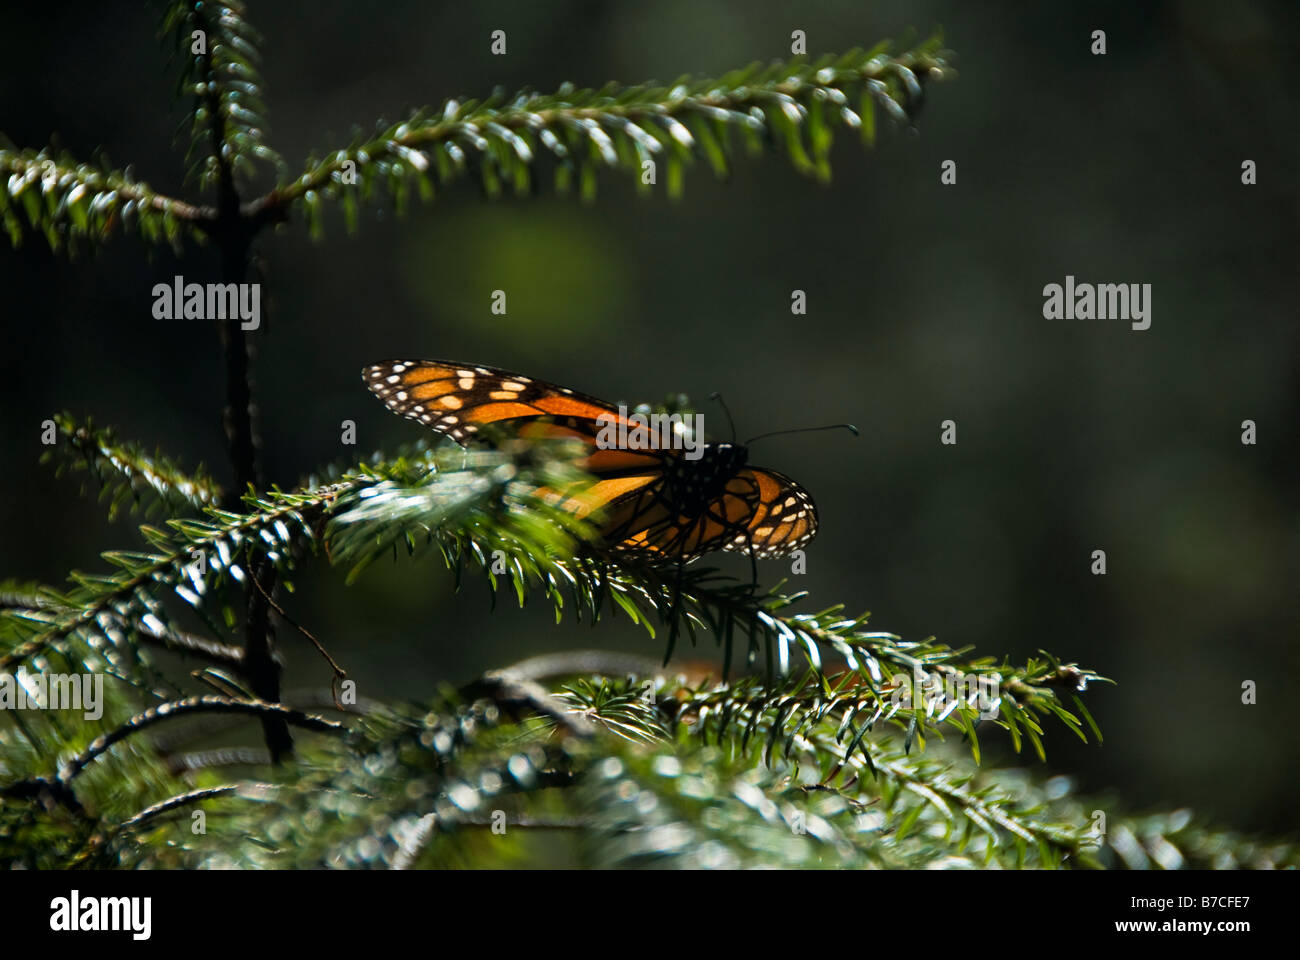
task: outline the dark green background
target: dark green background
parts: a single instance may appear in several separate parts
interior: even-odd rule
[[[681,203],[637,198],[625,175],[605,176],[594,207],[552,193],[489,205],[466,183],[404,220],[370,213],[350,240],[335,216],[326,243],[310,245],[299,224],[261,242],[270,300],[256,368],[268,477],[287,488],[319,464],[415,439],[419,428],[386,413],[358,379],[363,363],[395,356],[463,359],[503,366],[615,400],[658,400],[672,392],[725,394],[743,433],[849,419],[863,434],[772,438],[755,449],[755,461],[792,474],[815,495],[823,524],[802,579],[816,609],[836,601],[873,610],[874,627],[1021,660],[1041,647],[1119,680],[1089,696],[1107,742],[1086,747],[1050,726],[1050,764],[1093,790],[1115,789],[1137,808],[1191,805],[1232,825],[1289,831],[1300,742],[1290,705],[1297,673],[1297,543],[1296,115],[1297,9],[1293,3],[807,4],[682,3],[255,4],[249,15],[262,31],[273,143],[291,164],[347,142],[353,124],[398,119],[408,107],[508,88],[707,76],[788,54],[791,29],[806,29],[814,55],[942,26],[961,76],[932,89],[916,135],[890,134],[873,154],[841,135],[830,187],[803,179],[778,155],[739,161],[728,183],[697,166]],[[130,522],[107,527],[98,508],[37,464],[39,421],[65,408],[229,476],[219,416],[225,390],[217,334],[206,324],[153,320],[150,290],[159,279],[215,280],[212,251],[145,256],[138,240],[117,240],[81,265],[53,258],[39,241],[0,256],[4,325],[0,575],[60,583],[69,568],[102,569],[98,551],[135,545]],[[174,131],[183,118],[149,10],[71,2],[48,9],[6,9],[0,37],[0,128],[21,146],[42,146],[53,132],[82,159],[97,147],[163,192],[183,191]],[[412,698],[535,651],[604,644],[659,654],[661,645],[621,624],[594,633],[537,609],[489,612],[481,583],[454,598],[447,573],[431,560],[378,565],[350,590],[320,562],[305,570],[288,607],[338,654],[368,696]],[[1041,289],[1070,273],[1081,281],[1153,284],[1153,328],[1136,334],[1122,321],[1044,321]],[[299,637],[284,635],[288,687],[326,683],[328,670]],[[358,451],[339,446],[341,420],[359,424]],[[790,290],[808,291],[809,315],[790,316]],[[939,421],[959,423],[959,445],[939,445]],[[489,33],[507,30],[508,56],[489,56]],[[1089,575],[1090,551],[1107,550],[1109,575]],[[489,314],[492,289],[508,291],[508,317]],[[1259,186],[1240,185],[1241,160],[1258,162]],[[1090,32],[1108,32],[1108,56],[1089,55]],[[1238,442],[1244,418],[1258,421],[1258,446]],[[1259,706],[1240,705],[1242,681],[1259,683]],[[940,186],[939,164],[957,161],[958,185]],[[789,568],[769,561],[760,574],[774,581]]]

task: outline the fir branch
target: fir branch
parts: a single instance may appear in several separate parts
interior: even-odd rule
[[[197,657],[219,666],[239,668],[243,658],[243,649],[213,639],[182,631],[156,620],[129,619],[112,610],[100,614],[101,625],[107,629],[110,623],[119,635],[133,637],[144,643],[175,652]],[[74,614],[74,606],[51,588],[26,586],[10,583],[0,585],[0,637],[15,646],[32,637],[23,635],[20,641],[15,639],[16,634],[42,630],[58,623],[60,618]],[[12,629],[19,620],[25,628]]]
[[[1177,869],[1216,870],[1257,869],[1261,870],[1300,869],[1300,847],[1293,841],[1263,839],[1215,827],[1185,808],[1173,811],[1126,817],[1120,812],[1104,835],[1090,838],[1089,865],[1107,869]],[[1075,806],[1081,817],[1087,817],[1089,804],[1086,799],[1075,799]]]
[[[571,550],[580,526],[568,514],[530,501],[525,491],[559,475],[553,464],[536,473],[523,472],[509,455],[484,453],[461,470],[440,470],[437,462],[457,455],[448,451],[411,461],[361,466],[335,483],[315,486],[301,493],[250,494],[243,499],[248,514],[208,507],[205,518],[170,519],[165,530],[145,525],[139,529],[153,552],[115,551],[103,554],[118,570],[105,575],[72,574],[76,587],[65,595],[26,592],[13,607],[13,620],[40,631],[19,641],[9,632],[10,649],[0,659],[0,672],[29,661],[75,634],[88,648],[133,653],[129,640],[138,637],[209,655],[210,659],[245,667],[244,656],[232,656],[227,645],[190,638],[171,627],[160,595],[170,591],[205,616],[204,600],[230,580],[241,583],[250,575],[246,553],[256,546],[280,574],[291,572],[295,555],[317,549],[328,521],[326,548],[334,562],[365,563],[404,540],[411,551],[437,542],[447,551],[469,547],[490,564],[493,550],[511,555],[510,576],[525,590],[527,575],[535,569],[528,558]]]
[[[216,188],[221,195],[233,195],[233,176],[254,177],[258,163],[268,164],[283,173],[285,163],[265,141],[268,125],[259,69],[261,36],[246,20],[245,4],[237,0],[193,2],[170,2],[163,14],[160,31],[164,39],[172,44],[183,65],[177,87],[178,93],[190,93],[196,101],[189,122],[191,138],[187,162],[192,164],[190,174],[205,189]],[[195,52],[196,30],[202,34],[202,52]]]
[[[592,719],[635,743],[670,719],[678,722],[677,730],[704,744],[730,745],[732,758],[746,755],[751,744],[759,744],[765,767],[782,770],[804,790],[839,794],[857,807],[884,801],[883,809],[893,813],[901,798],[913,798],[902,806],[898,840],[903,840],[920,814],[913,803],[930,803],[934,814],[952,829],[955,810],[987,836],[986,858],[992,858],[993,848],[1010,840],[1037,845],[1043,865],[1058,865],[1063,858],[1077,855],[1083,842],[1079,832],[1059,823],[1040,822],[1030,811],[1016,809],[1011,798],[969,787],[970,776],[956,773],[952,764],[922,756],[912,757],[906,741],[900,750],[888,736],[867,738],[876,718],[867,719],[859,730],[853,726],[856,713],[871,706],[860,702],[838,715],[836,699],[805,706],[795,697],[768,693],[756,677],[731,687],[723,686],[699,697],[683,691],[663,701],[658,724],[646,720],[647,700],[635,684],[608,684],[593,697],[590,684],[564,690],[570,701]],[[641,716],[629,716],[624,706],[630,699],[641,702]],[[807,768],[819,772],[812,780],[800,773]],[[756,703],[766,708],[749,710]]]
[[[875,143],[875,111],[880,108],[893,122],[909,125],[921,104],[924,81],[943,78],[948,68],[937,37],[909,52],[890,57],[885,43],[868,52],[858,50],[808,63],[799,60],[762,67],[759,63],[717,79],[682,78],[670,87],[609,85],[597,91],[564,84],[554,95],[523,91],[510,98],[499,92],[482,102],[449,100],[438,110],[418,110],[403,122],[383,127],[372,137],[310,162],[301,177],[261,199],[259,208],[301,206],[313,237],[323,234],[323,198],[339,200],[349,231],[356,228],[358,201],[370,198],[377,180],[383,180],[398,213],[404,212],[413,186],[422,200],[430,201],[439,187],[474,173],[488,198],[499,196],[508,186],[519,196],[533,191],[541,155],[554,159],[556,188],[564,193],[576,182],[585,200],[594,197],[599,169],[621,169],[640,178],[647,160],[661,165],[670,196],[682,195],[683,168],[702,156],[717,175],[727,176],[731,162],[730,133],[739,131],[752,153],[766,144],[780,144],[798,171],[827,181],[835,127],[857,131],[866,145]]]
[[[389,479],[415,480],[428,473],[449,487],[468,488],[481,474],[438,474],[433,458],[418,464],[401,461],[379,470],[363,465],[336,483],[315,486],[301,493],[272,492],[262,497],[250,494],[243,500],[249,512],[242,514],[209,507],[204,518],[168,519],[168,530],[143,525],[139,530],[154,552],[114,551],[103,555],[118,571],[104,575],[73,574],[75,588],[65,595],[27,590],[14,597],[14,620],[37,625],[39,632],[16,643],[9,634],[10,648],[0,659],[0,672],[26,662],[75,634],[91,648],[119,648],[128,638],[121,635],[123,626],[139,624],[150,638],[168,640],[182,636],[170,626],[158,592],[166,588],[202,614],[204,597],[215,594],[228,579],[242,584],[248,576],[246,555],[251,544],[266,549],[266,557],[282,574],[291,570],[294,554],[318,547],[318,525],[323,526],[330,508],[346,493],[353,498]],[[498,492],[499,485],[473,486],[475,498],[463,501],[465,509]],[[178,643],[201,651],[202,644]],[[348,557],[348,543],[339,545]],[[345,505],[355,505],[355,499],[346,499]]]
[[[910,739],[937,730],[944,721],[966,736],[977,763],[980,756],[975,727],[982,714],[995,714],[992,722],[1006,729],[1017,752],[1026,738],[1044,760],[1041,718],[1052,715],[1087,742],[1082,720],[1066,708],[1055,688],[1066,683],[1080,692],[1092,681],[1106,681],[1092,671],[1031,659],[1019,668],[987,658],[965,659],[963,653],[933,640],[905,641],[893,634],[863,630],[868,615],[844,619],[841,604],[814,614],[781,614],[804,594],[751,597],[733,583],[717,582],[711,571],[702,571],[699,580],[683,586],[682,606],[707,621],[724,648],[725,662],[730,662],[732,638],[745,633],[749,639],[749,665],[754,665],[760,640],[768,651],[768,674],[790,678],[786,682],[752,696],[750,690],[723,685],[695,700],[689,697],[681,705],[684,711],[698,711],[707,719],[752,726],[756,716],[781,711],[788,723],[802,718],[805,712],[840,716],[849,728],[861,721],[867,730],[882,718],[907,726]],[[826,655],[841,657],[848,669],[837,675],[823,666]],[[1077,696],[1074,701],[1099,741],[1100,734]]]
[[[16,249],[31,232],[43,235],[53,253],[66,249],[74,256],[83,242],[92,245],[108,240],[117,230],[138,235],[150,246],[166,242],[179,254],[185,237],[201,242],[216,211],[154,192],[146,183],[136,180],[130,166],[123,172],[76,161],[65,152],[18,150],[0,141],[0,221]]]
[[[763,656],[773,687],[744,705],[726,688],[695,706],[752,726],[756,716],[779,708],[785,720],[802,720],[812,711],[832,711],[851,725],[884,719],[906,725],[909,745],[948,725],[965,736],[978,760],[977,711],[970,694],[950,695],[956,681],[985,682],[995,689],[996,723],[1007,730],[1017,751],[1026,739],[1042,757],[1042,718],[1051,714],[1086,741],[1085,721],[1063,704],[1058,687],[1084,688],[1096,673],[1033,659],[1020,667],[972,658],[935,641],[907,642],[894,635],[864,629],[866,617],[845,618],[839,605],[810,615],[786,612],[804,595],[762,594],[709,568],[688,567],[679,574],[592,548],[593,527],[530,496],[536,487],[582,482],[566,458],[570,449],[508,444],[494,451],[427,453],[414,459],[364,465],[334,483],[298,493],[245,497],[248,515],[209,510],[210,520],[172,521],[173,533],[141,528],[158,553],[106,553],[122,572],[106,577],[79,577],[80,590],[67,601],[73,609],[0,661],[0,669],[28,658],[72,631],[94,628],[105,611],[138,619],[156,628],[166,623],[153,591],[165,585],[201,611],[201,599],[228,576],[243,581],[245,547],[261,542],[274,569],[287,571],[295,554],[317,549],[321,538],[331,562],[351,564],[353,574],[402,543],[410,553],[433,547],[460,579],[469,560],[495,590],[507,584],[522,605],[538,587],[560,619],[570,602],[576,617],[597,620],[604,611],[618,609],[654,636],[656,621],[667,626],[670,655],[678,633],[710,628],[724,652],[724,674],[738,642],[745,641],[750,668]],[[899,710],[899,670],[906,681],[938,690]],[[827,659],[843,661],[845,672],[834,679]],[[460,459],[460,469],[445,469],[450,459]]]
[[[604,678],[582,678],[572,685],[563,688],[555,697],[569,706],[574,713],[631,742],[650,744],[667,741],[669,734],[665,718],[656,707],[653,699],[647,697],[647,687],[636,688]]]
[[[767,753],[766,774],[748,763],[740,734],[711,730],[701,717],[677,727],[681,736],[671,758],[620,750],[621,766],[602,769],[591,805],[602,817],[594,835],[602,867],[651,859],[679,866],[734,866],[782,863],[775,855],[795,832],[830,848],[840,866],[952,866],[1160,868],[1276,868],[1300,864],[1300,846],[1281,842],[1268,843],[1210,827],[1185,810],[1138,816],[1072,793],[1055,777],[1051,785],[1030,771],[965,772],[944,755],[913,756],[888,735],[851,743],[842,726],[825,715],[801,725],[780,754]],[[755,742],[771,744],[775,723],[766,716],[750,732]],[[790,865],[827,865],[825,849],[813,855],[804,849]],[[600,787],[600,778],[615,778],[615,800]],[[1095,831],[1103,812],[1111,819],[1103,834]],[[590,713],[600,706],[587,697],[582,704]],[[649,823],[638,812],[644,808],[656,811]],[[626,817],[636,805],[635,827]],[[650,806],[643,790],[660,801]],[[613,840],[608,831],[629,835]],[[660,703],[673,710],[672,699]]]
[[[1042,717],[1054,716],[1087,742],[1084,722],[1065,706],[1056,689],[1064,675],[1077,690],[1102,677],[1072,665],[1054,667],[1034,659],[1019,667],[986,659],[972,659],[932,639],[911,643],[891,634],[862,630],[867,615],[844,619],[839,604],[815,614],[781,613],[805,595],[755,594],[748,584],[720,576],[710,568],[684,570],[679,581],[676,573],[638,564],[625,557],[535,554],[515,559],[508,569],[521,604],[535,584],[554,605],[559,618],[567,597],[572,597],[575,616],[597,620],[604,610],[617,608],[654,636],[656,620],[669,626],[669,654],[676,632],[709,628],[724,651],[724,663],[730,663],[732,645],[738,637],[748,638],[747,664],[753,667],[764,650],[770,688],[751,701],[740,702],[731,687],[723,686],[694,706],[716,710],[726,719],[752,725],[757,717],[779,708],[788,719],[801,719],[807,710],[824,711],[874,724],[882,715],[907,726],[910,740],[938,732],[944,722],[966,737],[977,761],[980,749],[974,725],[982,712],[998,714],[993,722],[1007,730],[1017,751],[1027,739],[1044,758]],[[456,531],[443,540],[449,564],[458,565],[465,554],[464,531]],[[489,551],[470,536],[467,550],[487,571]],[[848,669],[837,674],[826,667],[827,658],[842,658]],[[519,542],[494,541],[495,549],[519,549]],[[904,698],[895,694],[904,678],[911,685]],[[885,670],[896,671],[886,684]],[[1088,729],[1096,729],[1085,712]]]
[[[248,497],[251,514],[236,514],[209,507],[207,519],[169,519],[170,532],[144,525],[140,532],[158,552],[116,551],[102,555],[119,570],[106,575],[72,574],[76,587],[62,598],[66,610],[55,617],[48,627],[0,657],[0,671],[5,671],[36,656],[74,633],[90,638],[91,646],[119,646],[123,638],[109,631],[106,626],[138,621],[158,634],[168,632],[167,616],[155,591],[165,587],[202,613],[202,598],[230,579],[241,583],[247,575],[241,558],[247,544],[255,541],[265,545],[273,562],[290,566],[295,545],[315,542],[309,521],[335,494],[329,490],[312,495],[272,494],[265,498]]]
[[[936,759],[909,757],[894,745],[872,744],[878,776],[849,778],[837,785],[819,782],[816,771],[783,762],[773,767],[753,767],[712,747],[680,748],[670,756],[619,751],[619,764],[602,764],[589,779],[586,806],[595,811],[599,823],[588,845],[599,867],[652,863],[682,867],[809,866],[861,867],[982,866],[996,860],[1001,865],[1061,866],[1075,852],[1079,831],[1042,818],[1040,810],[999,791],[992,783],[976,787]],[[828,744],[801,744],[809,760]],[[984,837],[983,850],[967,852],[975,835]]]
[[[41,233],[54,251],[103,242],[119,228],[140,235],[150,246],[167,241],[179,254],[183,238],[220,240],[226,263],[241,262],[251,239],[267,225],[286,221],[292,209],[302,209],[313,237],[323,234],[323,199],[338,199],[349,231],[355,230],[360,202],[371,198],[377,180],[383,180],[399,214],[406,208],[412,186],[425,202],[434,198],[435,179],[444,186],[473,172],[488,197],[498,197],[508,185],[518,195],[534,190],[540,156],[552,157],[556,188],[565,192],[576,183],[584,198],[594,198],[600,169],[619,169],[635,175],[639,185],[646,160],[661,164],[669,196],[682,195],[685,168],[701,157],[718,176],[727,176],[732,162],[731,132],[739,132],[751,153],[779,143],[797,170],[826,181],[830,176],[829,156],[837,126],[857,131],[865,145],[875,144],[877,109],[895,123],[910,126],[922,102],[924,85],[951,72],[937,36],[908,52],[891,57],[887,44],[815,61],[752,65],[715,80],[682,78],[670,87],[609,85],[597,91],[564,85],[555,94],[519,93],[511,99],[498,92],[483,102],[449,100],[437,111],[422,110],[322,159],[310,158],[300,177],[248,202],[240,199],[235,177],[253,178],[260,163],[273,166],[283,180],[284,162],[265,141],[266,124],[257,49],[262,40],[246,20],[242,2],[171,2],[163,14],[162,31],[184,62],[177,90],[196,99],[189,119],[191,176],[217,193],[215,205],[195,204],[158,194],[131,174],[77,162],[64,152],[20,150],[0,140],[0,221],[15,247],[31,232]],[[192,55],[195,30],[205,32],[205,52]]]
[[[100,499],[109,502],[109,520],[115,519],[122,505],[129,500],[132,512],[144,508],[147,516],[161,506],[172,518],[185,509],[197,511],[220,502],[223,493],[201,464],[192,474],[187,474],[177,465],[157,451],[151,455],[138,445],[118,439],[111,428],[96,428],[90,418],[80,425],[66,412],[53,417],[60,446],[42,455],[43,462],[49,462],[61,454],[55,474],[60,476],[69,469],[89,473],[101,487]]]
[[[525,824],[564,826],[595,866],[662,865],[683,867],[794,866],[884,867],[1235,866],[1296,865],[1297,849],[1284,843],[1264,844],[1202,826],[1184,811],[1135,818],[1116,810],[1101,845],[1090,833],[1090,802],[1030,771],[965,772],[942,751],[910,756],[894,736],[873,737],[868,757],[850,750],[828,718],[803,728],[790,752],[760,765],[744,753],[705,744],[702,730],[679,725],[677,739],[637,748],[618,737],[550,739],[547,725],[508,719],[495,701],[449,699],[421,711],[388,711],[358,721],[353,741],[323,740],[302,756],[292,790],[265,783],[251,805],[218,807],[233,836],[274,836],[276,842],[214,852],[183,833],[160,848],[131,830],[114,848],[119,863],[232,866],[374,866],[506,863],[527,851]],[[55,796],[62,781],[26,781],[3,792],[14,803]],[[489,847],[476,846],[473,826],[500,823],[503,812],[517,843],[506,845],[495,829]],[[73,864],[100,850],[101,828],[69,853]],[[612,687],[606,701],[614,718],[622,708]],[[171,794],[161,805],[186,802]]]
[[[358,721],[352,741],[320,744],[326,754],[308,754],[299,759],[300,776],[294,790],[280,791],[276,803],[263,809],[258,824],[246,826],[252,834],[278,823],[274,834],[284,839],[280,850],[248,849],[247,865],[282,866],[290,854],[294,865],[384,867],[447,856],[462,816],[474,814],[508,795],[540,799],[555,787],[570,786],[568,743],[587,742],[577,737],[544,743],[535,731],[522,733],[490,699],[464,702],[455,697],[439,699],[423,711],[396,709]],[[311,824],[321,798],[336,811],[326,828]]]

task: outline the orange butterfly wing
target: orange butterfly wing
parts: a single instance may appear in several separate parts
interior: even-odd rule
[[[709,500],[698,513],[690,505],[674,504],[653,486],[634,490],[612,501],[605,509],[607,533],[624,549],[640,550],[667,557],[694,557],[714,551],[737,552],[763,559],[781,557],[806,546],[815,536],[818,528],[815,504],[810,495],[793,481],[778,472],[745,465],[727,480],[722,494]]]
[[[364,368],[363,377],[367,385],[392,411],[465,444],[483,425],[522,418],[555,417],[585,439],[595,439],[599,417],[619,419],[618,411],[605,402],[555,385],[492,367],[436,361],[387,361]],[[589,424],[589,437],[583,430]]]
[[[811,495],[791,479],[773,470],[755,467],[744,467],[728,485],[727,501],[738,499],[751,510],[746,526],[747,540],[752,543],[755,554],[760,559],[784,556],[807,545],[816,535],[818,527],[816,508]],[[723,549],[737,550],[747,552],[749,548],[738,538],[733,538],[732,543]]]

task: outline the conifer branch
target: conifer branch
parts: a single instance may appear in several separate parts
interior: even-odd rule
[[[144,508],[146,516],[161,507],[172,518],[183,510],[200,511],[221,501],[222,491],[201,464],[192,474],[187,474],[177,465],[157,451],[151,455],[138,445],[118,439],[111,428],[96,428],[90,418],[80,425],[66,412],[53,417],[58,433],[59,447],[44,454],[41,460],[48,462],[61,454],[55,475],[61,475],[68,470],[88,472],[97,482],[101,490],[100,499],[109,502],[109,520],[114,519],[123,505],[129,500],[132,512]]]
[[[28,658],[73,631],[90,627],[105,610],[134,615],[157,628],[165,623],[154,589],[166,585],[195,608],[226,576],[243,581],[245,545],[263,542],[276,569],[290,570],[293,556],[323,548],[334,564],[352,564],[352,575],[401,543],[411,554],[432,547],[459,578],[475,567],[494,590],[507,584],[521,605],[538,588],[560,618],[570,604],[575,617],[595,620],[616,609],[655,636],[657,623],[667,626],[670,653],[676,634],[710,629],[724,653],[723,676],[729,672],[733,647],[744,641],[747,668],[763,667],[769,685],[750,698],[744,686],[718,688],[681,707],[749,726],[778,709],[784,722],[834,714],[857,733],[885,720],[907,729],[907,745],[938,733],[944,723],[963,736],[979,760],[977,725],[981,712],[993,713],[1018,751],[1026,739],[1044,756],[1042,717],[1054,716],[1085,741],[1096,728],[1076,697],[1081,716],[1065,706],[1060,694],[1103,678],[1090,671],[1033,658],[1021,666],[968,657],[934,640],[915,642],[865,628],[866,616],[845,618],[839,605],[809,615],[786,612],[805,595],[762,594],[709,568],[688,567],[680,574],[603,553],[591,544],[595,529],[529,495],[537,487],[559,488],[580,478],[564,460],[529,449],[527,465],[506,451],[438,454],[362,466],[336,482],[299,493],[245,497],[248,515],[209,510],[209,521],[171,521],[173,533],[141,528],[159,554],[115,552],[104,555],[123,571],[114,577],[80,578],[81,590],[49,628],[0,660],[0,669]],[[460,458],[462,469],[441,469],[438,458]]]
[[[157,194],[131,174],[78,163],[65,153],[21,151],[0,140],[0,221],[16,247],[32,231],[43,234],[52,250],[76,253],[80,242],[100,243],[121,226],[152,245],[167,241],[179,253],[183,238],[218,240],[228,266],[262,229],[302,210],[312,237],[323,235],[323,200],[338,200],[349,232],[355,230],[361,203],[372,198],[376,181],[382,180],[398,213],[405,211],[412,189],[426,202],[442,187],[472,174],[490,199],[510,189],[519,196],[535,191],[542,157],[550,157],[556,189],[564,193],[576,185],[585,200],[595,198],[599,170],[618,169],[633,175],[643,193],[654,189],[644,175],[648,161],[660,167],[669,196],[682,196],[685,168],[702,159],[720,178],[730,175],[733,133],[739,133],[750,153],[779,145],[798,171],[824,181],[830,178],[830,153],[837,127],[856,132],[867,147],[876,143],[877,111],[897,125],[911,126],[923,102],[925,84],[952,73],[937,36],[909,51],[891,56],[887,44],[807,61],[753,65],[716,79],[681,78],[671,86],[647,85],[580,90],[567,83],[553,94],[497,92],[483,102],[448,100],[437,110],[421,110],[321,159],[309,158],[301,176],[249,201],[241,201],[235,178],[253,179],[260,165],[271,165],[284,180],[285,162],[265,141],[267,127],[258,61],[261,38],[246,20],[242,2],[202,3],[178,1],[166,7],[161,30],[183,63],[177,92],[195,97],[189,124],[191,176],[205,189],[216,189],[215,205],[196,204]],[[194,53],[197,30],[203,34],[203,53]]]
[[[643,175],[648,161],[661,166],[670,197],[682,195],[684,168],[702,157],[719,177],[729,175],[732,131],[741,133],[751,153],[779,143],[798,171],[828,181],[835,127],[856,131],[867,146],[874,144],[878,109],[892,121],[909,127],[922,102],[924,82],[941,79],[949,68],[936,37],[909,52],[890,57],[885,43],[868,52],[858,50],[808,63],[799,60],[763,67],[757,63],[715,80],[684,77],[670,87],[609,85],[596,91],[564,85],[553,95],[523,91],[510,98],[499,92],[482,102],[449,100],[436,110],[417,110],[409,118],[310,163],[303,175],[259,201],[266,207],[302,206],[312,236],[323,235],[323,198],[339,200],[348,229],[355,230],[359,202],[370,198],[377,180],[383,180],[398,214],[406,209],[412,186],[423,201],[433,200],[437,188],[472,174],[490,199],[510,188],[518,196],[535,191],[540,157],[552,158],[556,189],[565,193],[576,183],[584,199],[594,199],[599,169],[620,169],[635,176],[644,191],[650,189]]]
[[[100,613],[101,625],[107,629],[110,623],[117,636],[132,636],[146,644],[200,658],[219,666],[239,668],[243,658],[242,648],[174,628],[155,619],[129,619],[114,611]],[[28,632],[57,625],[61,618],[75,613],[74,605],[67,602],[55,591],[46,587],[25,587],[12,583],[0,586],[0,636],[4,636],[6,626],[12,633],[15,621],[22,621]]]
[[[306,525],[313,513],[334,495],[328,492],[314,496],[274,494],[267,498],[249,497],[255,512],[244,515],[209,507],[207,519],[169,519],[170,532],[149,526],[139,528],[146,541],[159,552],[113,551],[103,555],[119,572],[97,576],[72,574],[76,587],[62,598],[65,608],[45,629],[0,657],[0,672],[33,658],[76,632],[86,631],[99,642],[115,645],[122,639],[106,631],[103,617],[139,621],[157,632],[166,632],[167,615],[156,592],[165,587],[199,611],[204,597],[230,579],[241,583],[246,576],[242,561],[243,547],[255,539],[270,549],[273,560],[288,565],[293,560],[289,552],[295,543],[312,544],[314,536]]]
[[[252,177],[259,162],[283,172],[283,159],[264,141],[268,128],[259,66],[262,37],[246,19],[246,6],[241,0],[194,2],[179,0],[169,3],[162,16],[160,31],[165,41],[172,43],[182,66],[177,86],[178,93],[189,93],[196,101],[189,121],[191,138],[187,162],[191,163],[191,175],[205,189],[214,188],[226,197],[234,193],[233,178],[236,174]]]
[[[43,235],[53,253],[65,250],[75,257],[82,244],[92,245],[105,241],[118,231],[139,235],[150,246],[166,243],[179,253],[185,236],[202,242],[215,210],[154,192],[147,184],[135,179],[130,167],[122,172],[75,161],[67,152],[17,150],[0,139],[0,221],[16,249],[31,232]]]

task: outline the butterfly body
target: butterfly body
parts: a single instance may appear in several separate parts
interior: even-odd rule
[[[695,459],[659,443],[630,449],[601,446],[601,428],[613,420],[636,431],[623,411],[604,401],[541,380],[482,365],[430,360],[378,362],[362,371],[365,383],[390,409],[464,445],[488,424],[517,422],[522,436],[579,439],[588,445],[588,453],[577,464],[595,479],[572,489],[539,491],[544,499],[580,516],[599,513],[601,534],[610,548],[646,559],[685,562],[712,551],[736,551],[761,559],[787,555],[811,541],[817,530],[816,509],[810,496],[790,479],[774,471],[749,465],[747,447],[736,443],[708,443],[697,446]]]
[[[728,443],[704,444],[699,458],[694,460],[683,457],[672,457],[665,466],[664,475],[665,492],[670,501],[684,505],[696,505],[695,513],[702,513],[710,502],[724,495],[727,482],[748,462],[748,451],[743,445]]]

